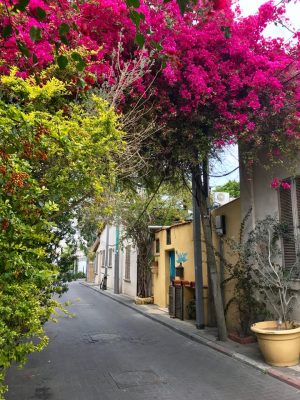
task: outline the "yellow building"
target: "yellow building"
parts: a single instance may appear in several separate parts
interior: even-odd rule
[[[169,227],[164,227],[155,233],[154,253],[155,261],[152,277],[152,291],[154,299],[154,303],[162,307],[169,307],[170,290],[170,286],[181,286],[183,293],[183,311],[185,320],[189,318],[189,309],[191,300],[195,298],[195,283],[194,262],[193,229],[193,223],[190,221],[175,224]],[[206,253],[204,248],[202,248],[203,266],[203,277],[204,297],[206,308],[207,308],[207,280]],[[176,276],[176,270],[180,263],[180,256],[185,256],[186,261],[182,263],[183,267],[183,272],[180,276]],[[207,320],[207,309],[205,314]]]
[[[168,227],[163,227],[155,232],[154,253],[154,261],[152,269],[152,291],[154,299],[154,303],[162,307],[170,307],[170,300],[175,294],[171,292],[170,286],[181,288],[182,312],[181,316],[186,320],[192,317],[193,300],[195,297],[194,245],[193,236],[193,225],[191,221],[186,222],[178,223]],[[217,209],[212,212],[213,242],[216,250],[219,251],[227,252],[226,245],[220,247],[220,236],[216,233],[215,224],[215,217],[222,214],[226,227],[226,232],[222,237],[223,240],[228,237],[237,239],[239,234],[240,224],[240,201],[237,199]],[[209,318],[208,295],[208,280],[206,256],[205,243],[202,243],[202,262],[203,284],[204,318],[205,324],[207,325]],[[232,294],[232,287],[226,287],[224,293],[224,303],[226,304]],[[230,327],[237,325],[236,316],[228,315],[227,319]],[[183,271],[177,268],[180,263],[180,259],[187,260],[182,263]],[[223,276],[222,265],[219,265],[220,269],[220,275]],[[177,274],[182,276],[176,276],[176,268]]]

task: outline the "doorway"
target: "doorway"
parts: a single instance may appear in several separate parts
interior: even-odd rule
[[[170,283],[171,285],[172,280],[176,279],[175,278],[176,273],[175,272],[175,250],[172,250],[168,252],[169,254],[169,269]]]
[[[172,282],[175,278],[176,273],[175,266],[175,250],[165,251],[165,291],[166,305],[168,308],[169,304],[169,290]]]

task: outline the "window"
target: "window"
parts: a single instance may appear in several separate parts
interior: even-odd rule
[[[298,245],[298,240],[296,241],[290,240],[288,236],[293,236],[296,238],[299,237],[300,215],[300,178],[296,178],[294,179],[288,179],[284,181],[288,182],[291,186],[291,190],[280,188],[279,193],[280,222],[286,224],[288,231],[288,235],[282,240],[283,252],[284,263],[286,268],[292,268],[298,260],[298,254],[300,249],[295,247]],[[300,272],[299,267],[294,269],[292,276],[295,279],[300,279]]]
[[[108,267],[112,267],[113,250],[111,247],[109,250],[109,252]]]
[[[99,254],[100,253],[96,252],[96,256],[94,260],[94,273],[97,274],[98,274],[98,266],[99,258]]]
[[[129,244],[125,249],[125,280],[130,281],[130,259],[131,247]]]
[[[157,239],[155,241],[155,253],[158,253],[156,254],[160,253],[160,241],[161,240]]]
[[[102,264],[101,262],[102,267],[105,267],[105,250],[102,250]]]
[[[169,227],[166,231],[166,244],[169,245],[171,244],[171,230]]]

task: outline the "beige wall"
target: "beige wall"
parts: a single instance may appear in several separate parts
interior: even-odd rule
[[[91,261],[89,261],[87,267],[86,281],[90,283],[94,283],[95,276],[94,275],[94,263]]]
[[[241,222],[241,206],[240,199],[236,199],[217,209],[213,210],[212,214],[213,236],[213,241],[215,249],[219,252],[221,248],[222,248],[223,255],[228,263],[235,263],[235,258],[225,240],[232,239],[238,242]],[[233,331],[239,328],[239,319],[237,309],[231,304],[226,315],[226,321],[228,330]],[[217,215],[225,215],[226,233],[222,238],[216,234],[214,227],[215,219]],[[234,292],[234,282],[232,281],[224,285],[224,307],[232,297]],[[228,278],[228,271],[225,265],[224,268],[224,278]],[[220,259],[217,257],[219,268],[220,271]],[[220,240],[222,240],[222,247],[220,245]]]

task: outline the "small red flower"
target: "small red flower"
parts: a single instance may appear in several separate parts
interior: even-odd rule
[[[287,190],[291,189],[291,185],[287,182],[283,181],[282,183],[281,181],[281,186],[282,188]]]
[[[3,219],[1,222],[1,229],[3,230],[7,230],[9,226],[9,221],[7,219]]]
[[[276,178],[274,178],[271,183],[271,187],[275,189],[277,189],[280,185],[280,181]]]
[[[88,84],[93,85],[95,83],[95,79],[94,78],[90,76],[86,76],[85,78],[85,82]]]

